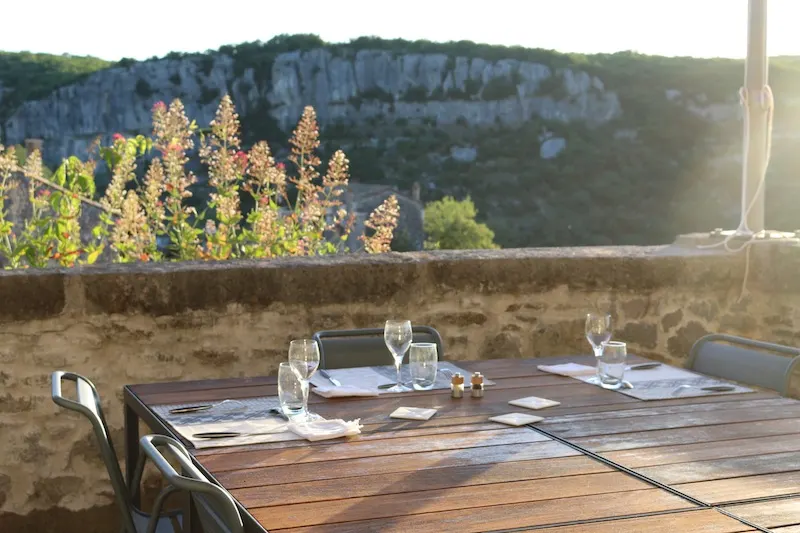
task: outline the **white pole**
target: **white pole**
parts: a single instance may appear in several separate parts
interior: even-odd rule
[[[764,94],[764,88],[767,84],[768,63],[766,42],[767,18],[767,0],[749,0],[748,45],[745,66],[745,88],[748,96],[749,104],[745,110],[749,118],[745,123],[749,130],[743,133],[748,141],[746,148],[747,152],[742,204],[743,214],[747,213],[746,223],[749,230],[755,234],[765,229],[764,204],[764,194],[765,184],[761,184],[764,175],[767,158],[768,113],[765,105],[762,105]]]

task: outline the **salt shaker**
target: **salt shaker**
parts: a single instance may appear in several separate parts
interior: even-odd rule
[[[473,398],[482,398],[484,395],[484,379],[480,372],[476,372],[472,374],[471,383],[471,394]]]
[[[456,373],[452,376],[451,383],[451,396],[454,398],[462,398],[464,390],[464,377],[460,373]]]

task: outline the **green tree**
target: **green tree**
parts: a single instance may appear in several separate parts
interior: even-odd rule
[[[442,200],[432,202],[426,205],[424,216],[424,228],[427,238],[425,245],[426,249],[487,249],[500,248],[493,242],[494,233],[487,225],[476,221],[477,209],[469,196],[463,202],[446,195]]]

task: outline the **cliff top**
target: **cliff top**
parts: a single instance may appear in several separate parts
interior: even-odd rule
[[[671,86],[689,93],[703,94],[711,100],[735,99],[735,91],[731,91],[731,80],[742,78],[743,64],[742,60],[651,56],[628,51],[611,54],[568,54],[551,50],[483,44],[467,41],[441,43],[424,40],[384,39],[376,37],[361,37],[346,43],[327,43],[317,35],[296,35],[279,35],[266,42],[258,41],[226,46],[203,53],[169,53],[163,58],[191,60],[210,70],[214,55],[223,54],[233,58],[237,71],[252,67],[259,76],[268,77],[273,61],[279,54],[297,51],[306,51],[324,47],[341,56],[351,56],[361,50],[384,50],[399,54],[443,54],[452,57],[482,58],[488,60],[514,59],[544,64],[553,68],[576,67],[591,73],[603,72],[603,78],[609,86],[623,85],[632,81],[660,87]],[[136,60],[125,58],[115,63],[92,57],[42,54],[0,52],[0,125],[25,101],[41,99],[59,87],[72,84],[91,73],[108,68],[135,64]],[[791,83],[794,88],[800,81],[800,57],[780,57],[771,59],[771,84]],[[156,56],[146,61],[160,60]]]

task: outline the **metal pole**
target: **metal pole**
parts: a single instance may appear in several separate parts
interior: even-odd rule
[[[765,230],[764,185],[759,189],[759,184],[763,178],[767,154],[766,144],[767,136],[767,112],[762,103],[763,88],[767,85],[768,62],[766,41],[767,19],[767,0],[749,0],[748,45],[745,66],[745,87],[747,91],[749,104],[747,111],[749,119],[749,131],[743,132],[749,141],[747,147],[747,163],[742,208],[744,212],[753,203],[746,220],[748,228],[755,233]]]

